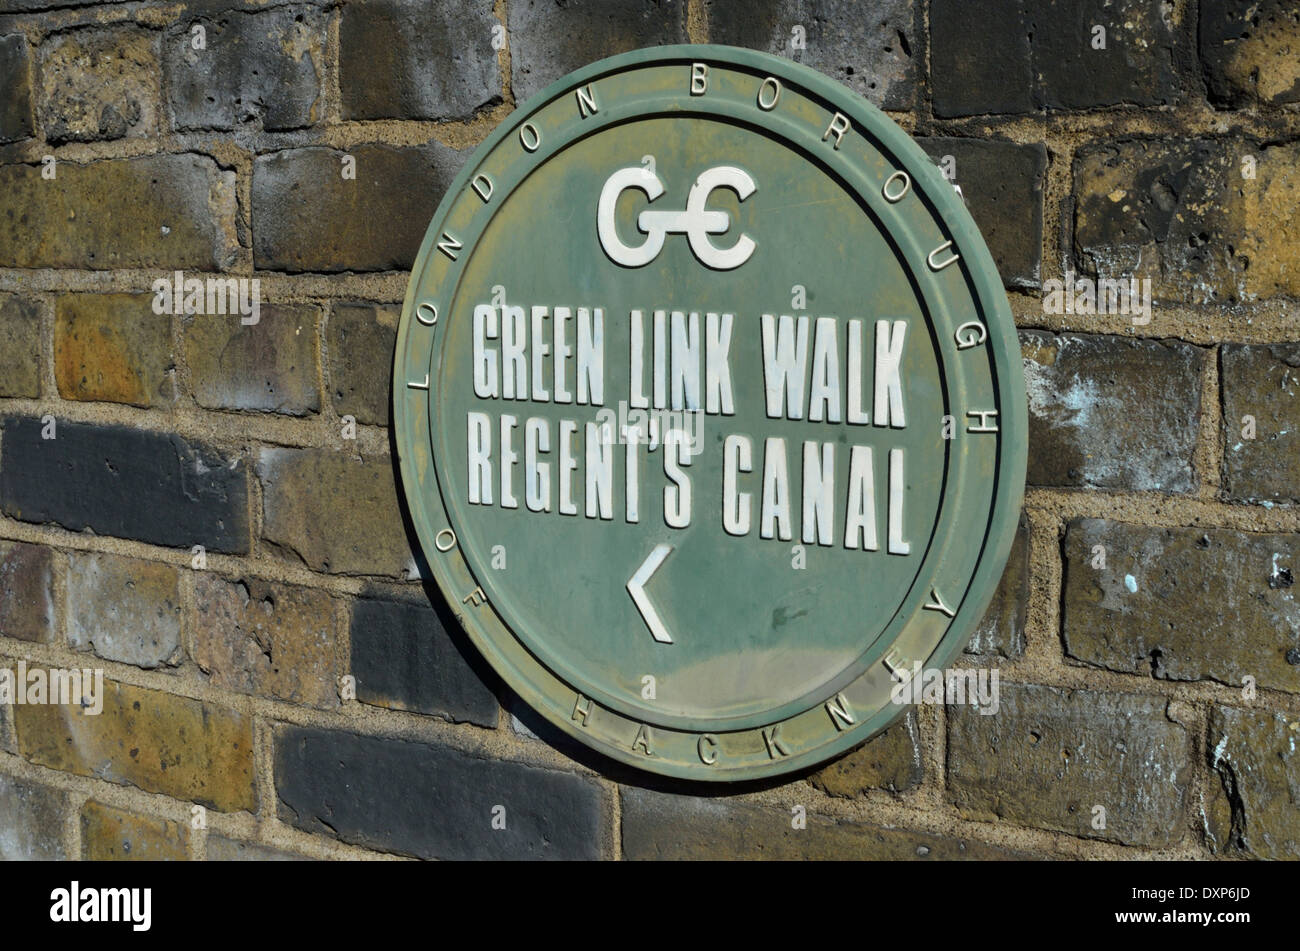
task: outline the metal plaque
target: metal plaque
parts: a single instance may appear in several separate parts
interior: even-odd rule
[[[861,742],[904,711],[890,693],[918,664],[941,668],[965,645],[993,595],[1014,537],[1024,482],[1027,424],[1020,351],[1002,284],[986,246],[954,188],[901,129],[863,99],[815,71],[767,54],[715,46],[673,46],[617,55],[562,78],[519,109],[478,148],[444,198],[425,238],[407,290],[395,355],[393,415],[404,494],[434,577],[473,641],[512,689],[557,727],[615,759],[658,773],[707,780],[744,780],[809,767]]]

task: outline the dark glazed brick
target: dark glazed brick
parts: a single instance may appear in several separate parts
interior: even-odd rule
[[[320,121],[323,104],[321,84],[327,23],[323,14],[310,7],[291,6],[252,12],[225,11],[212,17],[182,18],[167,32],[164,57],[169,101],[176,128],[229,130],[260,121],[261,128],[277,131],[305,127]],[[202,25],[206,34],[206,49],[194,50],[189,39],[194,25]]]
[[[506,6],[512,68],[512,89],[516,101],[521,103],[555,80],[580,67],[615,54],[652,46],[684,43],[688,41],[686,30],[686,0],[515,0]]]
[[[22,34],[0,36],[0,86],[5,92],[0,98],[0,142],[16,141],[34,135],[34,116],[32,104],[30,50],[26,39]]]
[[[916,96],[916,14],[912,0],[875,0],[869,4],[853,0],[748,0],[742,4],[732,0],[706,0],[706,10],[710,42],[751,48],[784,56],[823,72],[886,110],[911,110]],[[794,48],[796,26],[802,28],[804,49]]]
[[[1043,186],[1047,163],[1046,149],[1042,144],[1020,145],[1011,142],[948,138],[923,138],[916,141],[939,164],[949,155],[955,168],[955,180],[1007,286],[1036,286],[1039,279],[1042,242],[1043,210]]]
[[[793,829],[791,807],[756,806],[731,802],[724,798],[707,799],[626,788],[621,792],[623,856],[635,860],[856,860],[995,860],[1030,859],[1038,857],[966,839],[834,819],[806,811],[806,829]]]
[[[246,553],[249,549],[247,470],[242,461],[230,459],[203,445],[192,445],[180,437],[123,427],[56,421],[55,439],[43,439],[40,419],[11,417],[5,419],[0,447],[0,508],[10,517],[33,523],[53,522],[73,531],[93,530],[97,534],[123,537],[165,546],[187,548],[198,544],[214,552]]]
[[[1021,21],[1021,0],[988,0],[974,4],[966,0],[931,0],[929,11],[931,54],[931,82],[934,111],[941,116],[960,116],[991,113],[1015,114],[1031,112],[1034,107],[1030,41]]]
[[[1085,519],[1070,523],[1065,540],[1064,636],[1066,655],[1085,663],[1114,671],[1176,681],[1214,681],[1240,687],[1251,676],[1260,687],[1300,693],[1300,668],[1292,660],[1300,649],[1300,606],[1294,599],[1295,576],[1300,573],[1300,534],[1274,535],[1200,528],[1154,528],[1107,520]],[[1092,567],[1101,560],[1097,547],[1104,549],[1105,568]]]
[[[1109,336],[1055,335],[1037,331],[1023,331],[1021,337],[1029,412],[1029,456],[1027,481],[1030,485],[1073,486],[1178,493],[1191,492],[1197,485],[1192,465],[1200,416],[1200,377],[1205,354],[1197,347],[1175,341],[1134,340]]]
[[[353,607],[351,626],[351,673],[356,677],[357,699],[372,705],[420,713],[440,715],[489,727],[496,727],[499,707],[495,696],[449,635],[446,623],[455,623],[454,618],[443,618],[430,606],[416,603],[380,600],[358,600]]]
[[[492,48],[493,28],[502,26],[493,16],[491,0],[367,0],[343,6],[339,38],[343,119],[359,120],[386,118],[427,119],[464,118],[501,97],[501,80],[496,50]]]
[[[255,158],[252,184],[254,255],[258,269],[297,272],[377,271],[410,268],[441,198],[463,162],[463,155],[436,142],[422,147],[398,148],[382,145],[357,145],[346,152],[318,147],[287,150]],[[343,156],[354,156],[356,179],[342,178]]]
[[[1238,109],[1256,100],[1272,104],[1300,102],[1300,9],[1293,0],[1201,0],[1199,8],[1199,48],[1210,97],[1216,105]]]
[[[1182,101],[1194,58],[1190,26],[1174,19],[1176,15],[1188,16],[1187,4],[1180,11],[1164,0],[1024,0],[1040,106],[1053,110],[1075,110],[1126,104],[1145,106],[1171,105]],[[1105,49],[1093,49],[1094,27],[1105,28]]]
[[[1076,110],[1128,104],[1151,106],[1178,103],[1190,86],[1193,60],[1189,30],[1173,17],[1180,12],[1160,0],[963,0],[932,0],[929,11],[933,97],[936,114],[947,117],[983,114],[1020,114],[1041,110]],[[1105,28],[1105,49],[1093,48],[1095,26]]]
[[[601,856],[600,839],[606,805],[596,784],[574,774],[498,760],[483,759],[446,747],[311,728],[285,727],[275,737],[275,776],[282,820],[308,832],[331,834],[353,844],[430,859],[593,859]],[[492,829],[493,807],[504,806],[506,829]]]

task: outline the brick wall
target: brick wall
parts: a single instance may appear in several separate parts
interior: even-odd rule
[[[1300,612],[1293,581],[1300,564],[1300,17],[1286,0],[874,0],[617,0],[613,2],[358,0],[324,2],[0,0],[0,663],[104,669],[103,714],[91,718],[58,706],[0,706],[0,856],[139,858],[594,856],[985,858],[1300,857]],[[632,47],[682,41],[742,44],[793,56],[877,102],[954,174],[1003,274],[1022,338],[1031,414],[1029,482],[1021,533],[994,606],[969,648],[969,663],[1001,668],[1001,713],[923,705],[865,746],[812,774],[713,795],[623,771],[553,735],[488,672],[419,575],[397,500],[388,423],[388,370],[408,269],[442,191],[470,150],[523,98],[574,67]],[[154,315],[150,284],[178,269],[261,279],[262,320]],[[1043,286],[1066,275],[1150,280],[1156,303],[1146,323],[1125,314],[1051,313]]]

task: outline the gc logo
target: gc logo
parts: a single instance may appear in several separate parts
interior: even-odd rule
[[[629,267],[642,267],[659,256],[668,233],[687,235],[691,250],[701,263],[718,270],[734,269],[747,262],[757,244],[743,233],[730,248],[717,248],[707,236],[727,233],[730,226],[730,215],[725,211],[708,211],[705,206],[712,192],[718,188],[732,188],[742,202],[756,191],[757,186],[749,174],[734,166],[716,166],[701,173],[691,188],[684,211],[642,210],[637,219],[638,230],[647,235],[646,240],[636,247],[623,243],[618,234],[615,222],[615,209],[619,196],[627,189],[640,189],[652,203],[665,192],[665,187],[656,173],[640,166],[618,169],[607,180],[601,191],[597,212],[598,235],[605,253],[616,263]]]

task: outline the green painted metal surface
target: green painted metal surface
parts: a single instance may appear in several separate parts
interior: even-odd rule
[[[866,101],[817,72],[767,54],[715,46],[677,46],[616,55],[563,78],[521,107],[478,148],[446,195],[426,236],[409,283],[395,354],[393,413],[403,489],[434,577],[478,648],[512,688],[559,728],[620,761],[663,774],[712,781],[750,779],[814,765],[863,741],[904,711],[890,690],[915,662],[942,668],[967,642],[995,590],[1015,533],[1024,482],[1027,425],[1020,351],[1000,278],[975,224],[948,181],[901,129]]]

